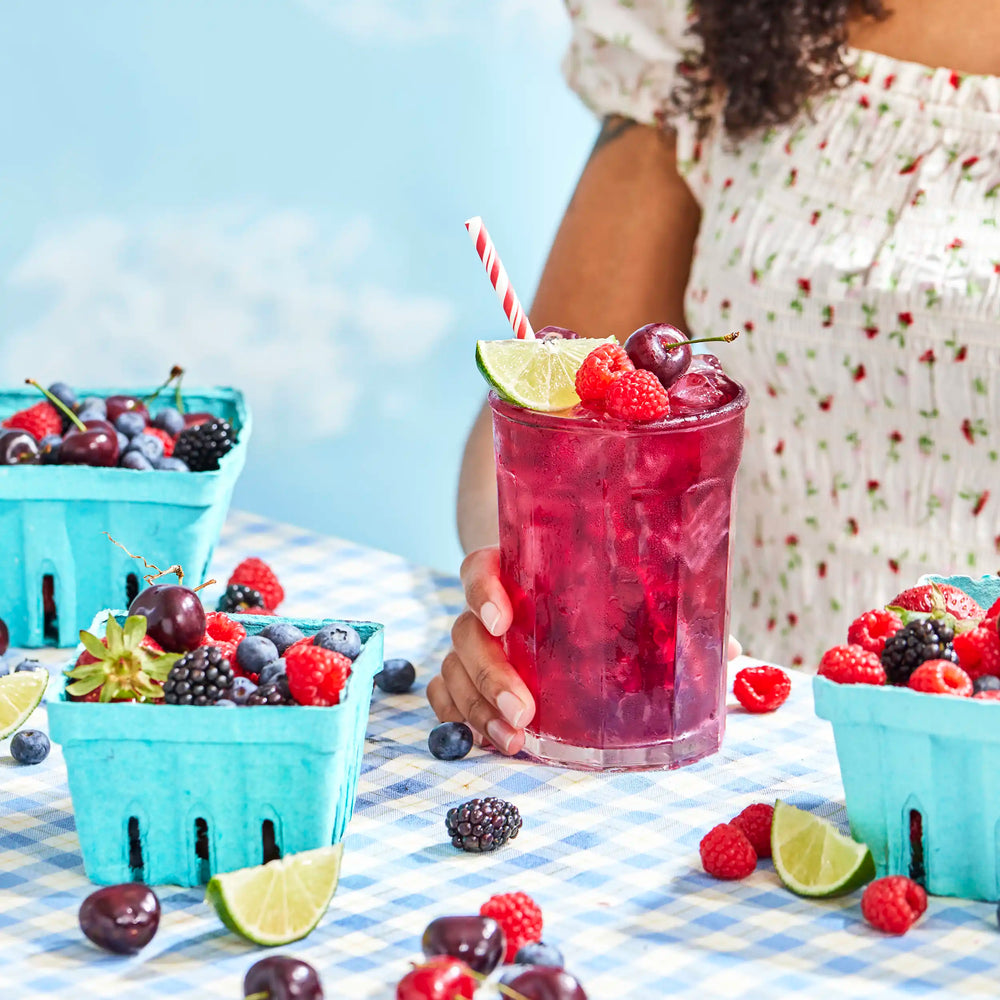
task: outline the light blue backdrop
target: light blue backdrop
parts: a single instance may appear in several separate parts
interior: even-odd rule
[[[452,507],[461,445],[484,390],[474,366],[474,340],[505,336],[504,321],[461,224],[469,215],[483,214],[520,293],[529,300],[549,242],[594,133],[594,123],[561,82],[558,65],[569,32],[560,0],[4,0],[0,14],[0,383],[19,383],[27,376],[87,384],[158,381],[174,362],[186,366],[193,384],[231,383],[246,389],[256,413],[255,441],[234,502],[245,508],[398,552],[435,566],[454,567],[458,556]]]

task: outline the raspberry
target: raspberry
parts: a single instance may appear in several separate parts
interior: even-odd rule
[[[223,613],[219,612],[206,612],[206,639],[214,640],[210,644],[217,645],[219,641],[236,644],[246,638],[246,632],[242,625]]]
[[[606,403],[608,413],[615,417],[632,422],[645,422],[655,420],[667,415],[670,409],[669,396],[657,378],[652,372],[644,370],[635,370],[619,377],[612,384],[607,394]]]
[[[887,639],[902,628],[902,621],[898,614],[886,609],[878,609],[861,614],[849,627],[847,637],[849,644],[857,645],[874,654],[881,655]]]
[[[878,656],[874,651],[870,651],[857,644],[834,646],[824,653],[819,665],[818,674],[838,683],[845,684],[869,684],[879,686],[886,685],[886,674]]]
[[[910,676],[908,686],[913,690],[925,693],[954,695],[969,698],[973,693],[973,684],[967,673],[960,667],[948,660],[939,659],[926,661],[918,667]]]
[[[940,609],[948,612],[958,619],[981,619],[984,615],[983,610],[975,600],[955,586],[943,583],[937,583],[914,587],[902,592],[889,602],[890,606],[903,608],[910,611],[929,612]]]
[[[758,858],[770,858],[772,854],[771,849],[771,829],[774,809],[772,805],[764,803],[755,803],[748,806],[731,821],[730,825],[735,826],[742,831],[751,845]]]
[[[973,697],[975,700],[994,701],[1000,701],[1000,690],[985,690],[974,693]]]
[[[873,881],[866,887],[861,900],[862,914],[871,926],[887,933],[900,935],[906,932],[927,909],[927,895],[922,886],[903,876],[888,876]]]
[[[341,694],[351,669],[351,661],[344,655],[316,646],[292,646],[285,650],[286,671],[290,692],[300,705],[327,706],[339,704]]]
[[[274,611],[279,607],[285,596],[284,591],[275,574],[267,564],[258,558],[246,558],[235,569],[228,580],[228,584],[242,584],[250,587],[260,594],[264,602],[264,606]]]
[[[314,645],[312,635],[306,635],[290,644],[282,655],[286,655],[291,650],[310,646]]]
[[[46,401],[42,401],[24,410],[19,411],[4,420],[1,425],[5,428],[22,430],[28,432],[38,441],[50,434],[62,434],[62,420],[60,414],[52,404]]]
[[[958,657],[958,664],[972,680],[985,675],[1000,677],[1000,637],[991,619],[987,619],[982,624],[971,630],[954,636],[953,647]]]
[[[990,619],[1000,619],[1000,598],[998,598],[985,613],[985,618]]]
[[[718,825],[702,838],[699,849],[704,871],[717,879],[732,880],[745,878],[756,869],[757,855],[750,841],[740,827],[732,823]]]
[[[526,894],[521,892],[494,895],[480,907],[480,916],[490,917],[497,921],[504,933],[506,940],[505,962],[511,963],[519,950],[525,943],[541,941],[543,921],[541,908]]]
[[[734,681],[733,692],[739,702],[750,713],[761,713],[774,711],[788,698],[791,688],[790,677],[777,666],[763,665],[744,668],[737,673]]]
[[[163,457],[171,457],[174,451],[175,439],[166,430],[152,426],[148,426],[144,429],[143,433],[153,436],[161,440],[164,447]]]
[[[575,380],[575,388],[582,401],[593,400],[604,400],[612,383],[626,373],[634,370],[634,366],[623,347],[617,344],[603,344],[587,355],[577,372]]]

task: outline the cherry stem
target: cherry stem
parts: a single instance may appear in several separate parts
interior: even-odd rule
[[[184,369],[175,364],[171,369],[167,379],[150,395],[143,399],[143,403],[150,403],[156,400],[161,392],[171,385],[175,379],[180,379],[184,373]]]
[[[183,583],[184,572],[181,566],[175,564],[164,570],[160,571],[154,575],[148,575],[144,577],[145,582],[151,585],[153,581],[167,575],[171,574],[176,575],[179,584]]]
[[[203,583],[197,587],[193,588],[192,592],[196,593],[201,590],[218,582],[213,578]]]
[[[730,343],[737,339],[739,335],[739,330],[723,336],[705,338],[691,339],[683,341],[670,345],[665,345],[669,351],[681,346],[687,346],[695,344],[721,342]]]
[[[35,387],[60,411],[72,421],[79,431],[86,431],[87,427],[69,407],[41,385],[34,379],[26,378],[25,383]]]
[[[270,996],[270,992],[256,992],[246,996],[243,1000],[269,1000]]]
[[[104,530],[103,534],[116,546],[126,553],[130,558],[141,561],[147,569],[156,570],[155,575],[146,575],[142,578],[149,586],[155,580],[172,573],[177,576],[179,584],[183,582],[183,569],[178,565],[173,565],[164,570],[149,562],[142,556],[133,554],[123,545],[112,537],[109,532]],[[203,587],[215,582],[211,580],[201,586]]]

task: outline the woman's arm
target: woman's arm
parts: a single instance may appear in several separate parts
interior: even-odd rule
[[[700,217],[698,206],[678,171],[674,141],[662,131],[618,116],[606,119],[553,243],[530,313],[535,330],[548,325],[565,326],[589,337],[617,336],[623,340],[635,329],[649,322],[669,322],[684,329],[683,301]],[[459,537],[466,552],[497,543],[497,504],[491,421],[488,408],[481,410],[466,443],[460,479],[457,510]]]

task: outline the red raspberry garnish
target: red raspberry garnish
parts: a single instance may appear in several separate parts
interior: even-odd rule
[[[886,640],[902,628],[902,620],[896,613],[885,609],[878,609],[864,613],[852,622],[847,632],[848,644],[858,645],[879,657],[883,651]]]
[[[832,647],[823,654],[818,669],[818,674],[838,683],[845,684],[867,684],[882,686],[886,684],[886,673],[877,654],[864,648],[860,645],[851,644]]]
[[[1000,597],[991,606],[985,614],[985,618],[990,619],[996,619],[1000,618]]]
[[[701,839],[699,850],[704,870],[710,875],[718,879],[733,880],[745,878],[756,869],[757,855],[750,841],[741,828],[734,824],[718,824]]]
[[[944,610],[953,615],[958,619],[981,619],[985,613],[977,602],[963,591],[952,585],[944,583],[933,584],[943,599]],[[930,583],[905,590],[888,603],[895,607],[900,607],[911,611],[928,612],[934,611],[934,590]]]
[[[951,695],[969,698],[973,693],[973,684],[967,673],[959,666],[948,660],[937,659],[926,661],[916,668],[909,678],[908,686],[913,690],[925,693]]]
[[[861,902],[861,908],[864,918],[875,928],[887,933],[900,935],[906,932],[927,909],[927,894],[922,886],[903,876],[889,876],[872,881],[864,891]]]
[[[667,415],[670,409],[669,395],[652,371],[642,370],[635,370],[619,377],[611,386],[607,393],[606,404],[608,413],[615,417],[632,422],[646,422],[658,419]]]
[[[541,941],[543,922],[542,911],[535,901],[522,892],[493,895],[480,909],[480,916],[493,918],[499,924],[505,935],[507,948],[504,961],[508,963],[513,962],[516,953],[525,943]]]
[[[340,697],[351,669],[351,661],[342,654],[316,646],[295,644],[284,651],[290,693],[299,704],[310,706],[330,706],[339,704]]]
[[[731,821],[731,825],[738,827],[745,835],[753,848],[758,858],[768,858],[772,857],[771,846],[771,831],[774,807],[765,803],[755,803],[748,806]]]
[[[62,419],[56,408],[50,402],[42,401],[28,408],[15,413],[1,422],[4,428],[22,430],[28,432],[38,441],[50,434],[60,434],[62,430]]]
[[[268,565],[259,558],[246,558],[235,568],[226,585],[241,584],[251,587],[260,593],[266,607],[274,611],[279,607],[284,598],[284,591],[277,577]]]
[[[246,631],[242,625],[222,612],[206,612],[206,637],[204,645],[217,645],[221,642],[237,644],[246,637]]]
[[[627,372],[634,371],[634,365],[622,346],[616,344],[602,344],[587,355],[577,372],[575,380],[575,388],[582,401],[593,400],[604,400],[612,383]]]
[[[1000,677],[1000,636],[992,619],[987,619],[977,627],[966,632],[955,635],[953,646],[961,667],[970,678],[974,680],[983,675],[990,675]]]
[[[791,684],[789,676],[777,666],[762,665],[744,668],[737,673],[734,681],[733,692],[739,702],[750,713],[762,713],[774,711],[783,704],[790,694]]]
[[[163,443],[164,449],[164,457],[171,457],[173,453],[176,439],[163,429],[151,426],[147,426],[144,430],[143,433],[156,437]]]

